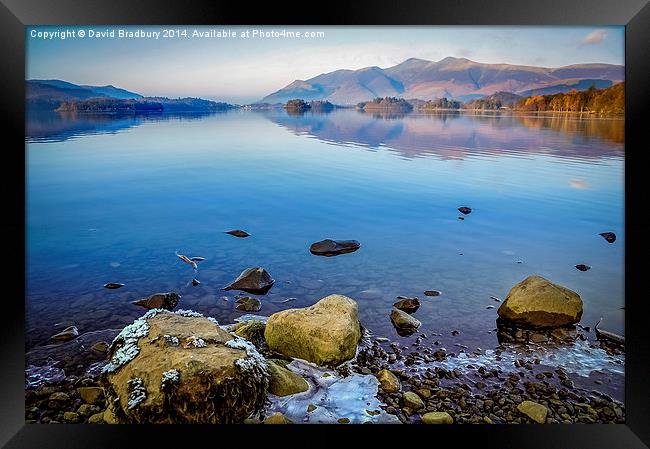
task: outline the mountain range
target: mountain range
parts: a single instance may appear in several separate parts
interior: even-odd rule
[[[119,111],[125,109],[136,110],[140,107],[168,112],[217,111],[231,109],[236,106],[225,103],[189,97],[172,99],[164,97],[149,97],[110,85],[104,86],[78,85],[63,80],[26,80],[26,99],[28,109],[33,110],[58,111],[111,112]]]
[[[289,100],[299,98],[306,100],[326,100],[336,104],[347,105],[354,104],[378,97],[401,97],[407,99],[432,100],[444,97],[464,101],[469,101],[499,92],[510,92],[523,96],[568,92],[573,89],[584,90],[593,85],[597,88],[607,87],[624,80],[624,66],[599,63],[570,65],[557,68],[504,64],[489,64],[476,62],[465,58],[448,57],[436,62],[415,58],[411,58],[395,66],[383,69],[375,66],[354,70],[342,69],[327,73],[305,80],[296,80],[285,87],[261,99],[260,103],[284,103]]]

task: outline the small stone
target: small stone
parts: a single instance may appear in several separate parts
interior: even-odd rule
[[[313,243],[310,247],[310,252],[315,255],[329,257],[354,252],[360,248],[360,243],[355,240],[336,240],[326,239],[321,241]]]
[[[609,243],[614,243],[616,240],[616,234],[612,232],[604,232],[599,234],[601,236]]]
[[[379,410],[371,410],[367,409],[366,412],[367,413],[371,416],[375,416],[381,413],[381,411]]]
[[[275,414],[265,419],[264,419],[263,423],[266,424],[293,424],[293,422],[287,418],[280,412],[276,412]]]
[[[104,422],[108,424],[117,424],[118,422],[114,412],[112,411],[110,407],[104,411],[103,416]]]
[[[543,424],[546,422],[547,412],[548,414],[548,409],[544,406],[535,402],[526,400],[520,403],[517,407],[518,411],[529,417],[529,418],[538,423]]]
[[[282,366],[272,360],[268,360],[267,365],[270,376],[268,391],[278,396],[286,396],[306,391],[309,389],[309,385],[306,380],[297,374]]]
[[[403,394],[402,399],[403,406],[409,408],[413,410],[418,410],[424,408],[425,404],[419,396],[413,392],[408,391]]]
[[[408,314],[398,309],[393,308],[391,312],[390,317],[392,323],[396,329],[399,335],[404,336],[410,335],[416,331],[422,323]]]
[[[241,238],[244,238],[249,236],[251,235],[247,232],[243,230],[235,229],[237,230],[233,230],[225,232],[226,233],[233,236]]]
[[[431,397],[432,395],[432,394],[431,390],[425,388],[421,388],[415,391],[421,397],[424,399],[427,399]]]
[[[78,413],[68,411],[63,414],[63,420],[67,423],[79,423],[80,421],[80,417]]]
[[[315,404],[310,403],[307,408],[307,412],[310,413],[317,409],[317,406],[313,405]]]
[[[77,337],[79,334],[78,330],[76,326],[69,326],[62,331],[50,337],[50,340],[54,342],[63,342],[71,340]]]
[[[422,424],[453,424],[453,419],[449,413],[445,412],[430,412],[421,416]]]
[[[95,343],[89,348],[93,351],[99,353],[103,353],[107,352],[109,346],[107,342],[103,341],[99,341]]]
[[[225,290],[237,290],[244,291],[251,294],[258,295],[263,295],[267,293],[273,285],[275,281],[265,269],[261,267],[247,268],[239,275],[237,279],[227,286],[222,289]]]
[[[99,387],[81,387],[77,389],[78,394],[84,402],[88,404],[99,404],[103,403],[104,397],[104,393],[103,388]]]
[[[465,215],[470,214],[472,211],[472,209],[468,207],[463,206],[458,208],[458,211]]]
[[[350,423],[350,421],[349,419],[344,417],[345,418],[340,418],[336,421],[340,424],[346,424]]]
[[[49,400],[52,401],[62,402],[66,402],[70,399],[68,394],[67,394],[63,392],[55,392],[49,396]]]
[[[109,283],[104,284],[104,287],[108,289],[117,289],[122,287],[126,284],[109,282]]]
[[[83,404],[77,409],[77,413],[81,416],[84,417],[88,417],[99,412],[101,410],[98,406],[89,404]]]
[[[174,292],[167,292],[165,293],[156,293],[149,296],[132,302],[132,304],[141,306],[147,309],[162,309],[171,310],[177,306],[181,296]]]
[[[88,422],[88,423],[93,424],[103,424],[105,423],[104,418],[104,411],[97,413],[89,417]]]
[[[436,290],[427,290],[424,292],[425,296],[440,296],[442,293],[440,291]]]
[[[580,271],[584,272],[589,270],[590,268],[591,270],[591,266],[590,266],[583,264],[578,264],[574,267]]]
[[[193,278],[191,282],[193,286],[197,286],[198,285],[202,283],[198,280],[194,278]]]
[[[413,298],[403,297],[398,297],[399,301],[395,302],[392,306],[409,314],[415,313],[420,306],[420,302],[418,298],[414,297]]]
[[[376,376],[380,383],[380,386],[383,391],[387,393],[393,393],[399,391],[401,387],[399,379],[391,371],[384,369],[378,372]]]

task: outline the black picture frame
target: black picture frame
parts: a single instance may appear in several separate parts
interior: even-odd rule
[[[645,135],[644,110],[650,103],[650,5],[647,0],[534,0],[486,0],[388,1],[325,2],[312,13],[304,4],[255,3],[223,1],[121,0],[0,0],[0,45],[2,52],[0,87],[3,106],[0,112],[5,127],[3,160],[5,169],[0,179],[3,196],[2,234],[9,246],[5,251],[3,314],[0,343],[1,364],[0,373],[0,445],[9,448],[132,448],[136,439],[162,448],[187,444],[188,432],[193,438],[205,437],[217,444],[228,432],[232,438],[254,436],[294,444],[308,444],[318,440],[335,444],[359,431],[386,444],[406,438],[438,444],[444,440],[462,442],[461,447],[472,441],[478,447],[521,448],[646,448],[650,443],[650,389],[647,381],[650,352],[646,330],[647,298],[645,294],[643,258],[648,247],[649,221],[642,215],[645,203],[644,172],[648,156],[642,140]],[[24,425],[24,331],[25,153],[24,126],[25,26],[47,24],[158,24],[192,24],[235,25],[239,24],[390,25],[625,25],[626,117],[625,209],[626,317],[626,335],[629,342],[626,352],[626,425],[582,425],[412,426],[407,430],[399,426],[328,426],[258,426],[197,426],[154,426]],[[312,434],[322,432],[324,438],[320,439]]]

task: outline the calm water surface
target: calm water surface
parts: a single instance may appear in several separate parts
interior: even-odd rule
[[[416,314],[425,333],[461,332],[462,344],[487,348],[498,346],[494,331],[497,304],[490,296],[504,297],[510,288],[530,274],[538,274],[578,292],[584,300],[583,324],[590,327],[602,316],[608,317],[611,329],[621,332],[624,297],[624,153],[622,120],[569,117],[457,114],[375,116],[348,110],[319,115],[290,116],[282,112],[239,111],[205,116],[85,117],[38,116],[29,118],[27,142],[27,348],[40,344],[67,323],[77,324],[80,333],[124,326],[145,311],[129,302],[154,293],[175,290],[182,295],[180,307],[194,309],[227,323],[243,314],[234,310],[233,293],[220,290],[247,267],[263,266],[277,282],[262,300],[261,315],[312,304],[328,294],[343,293],[358,301],[362,324],[379,336],[398,338],[389,320],[390,307],[398,295],[419,296],[423,304]],[[360,240],[362,247],[355,253],[329,258],[310,255],[308,245],[324,238]],[[196,275],[202,284],[192,287],[193,270],[177,258],[174,252],[205,257]],[[222,231],[245,228],[253,237],[238,239]],[[619,238],[610,245],[598,233],[613,230]],[[459,206],[470,206],[474,212],[459,221]],[[108,290],[101,286],[107,282],[125,283],[122,289]],[[439,298],[423,297],[426,288],[444,292]],[[582,273],[573,267],[580,262],[593,267]]]

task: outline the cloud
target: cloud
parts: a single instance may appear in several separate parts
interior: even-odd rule
[[[598,44],[604,41],[607,35],[607,31],[601,29],[599,30],[595,30],[587,34],[580,43],[587,45],[592,44]]]

